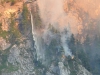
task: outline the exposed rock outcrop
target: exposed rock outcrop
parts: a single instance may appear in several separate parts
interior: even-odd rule
[[[0,50],[4,50],[10,47],[12,45],[9,43],[7,43],[7,41],[1,37],[0,38]]]

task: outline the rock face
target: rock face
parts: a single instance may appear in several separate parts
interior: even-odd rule
[[[2,74],[0,75],[93,75],[90,72],[85,69],[82,65],[78,63],[79,62],[71,59],[70,59],[66,61],[64,60],[65,61],[59,60],[52,60],[52,59],[51,57],[52,62],[50,64],[49,60],[50,62],[50,59],[47,59],[45,60],[49,62],[45,64],[49,64],[48,65],[42,64],[43,63],[39,61],[41,60],[36,61],[35,53],[36,54],[34,47],[33,49],[33,45],[31,41],[32,40],[27,40],[26,38],[23,42],[18,45],[13,45],[9,52],[9,55],[8,55],[6,63],[7,66],[8,67],[2,70]],[[52,56],[54,56],[53,54]]]
[[[25,40],[25,42],[21,43],[19,46],[15,45],[10,49],[10,52],[8,56],[7,61],[8,67],[10,63],[11,64],[15,67],[13,68],[11,72],[7,71],[7,70],[6,68],[4,73],[1,74],[4,75],[25,75],[34,74],[34,65],[33,61],[34,57],[33,52],[34,50],[32,46],[32,42],[29,40]],[[14,72],[14,68],[16,69]]]
[[[0,50],[4,50],[10,47],[11,45],[11,44],[6,42],[6,40],[1,37],[0,38]]]

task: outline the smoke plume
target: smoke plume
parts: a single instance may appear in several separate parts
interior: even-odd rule
[[[73,20],[73,23],[70,18],[72,18],[73,17],[75,19],[72,15],[73,14],[66,14],[63,8],[63,0],[38,0],[39,12],[40,15],[43,23],[45,26],[44,32],[43,36],[44,40],[47,40],[46,43],[50,42],[52,39],[56,37],[56,34],[53,34],[53,33],[49,31],[48,27],[50,26],[48,25],[52,25],[55,29],[56,30],[60,32],[59,35],[60,33],[61,39],[60,37],[61,43],[61,44],[65,52],[65,54],[66,56],[71,55],[72,55],[72,54],[69,48],[68,47],[67,43],[68,37],[69,39],[71,35],[70,30],[70,29],[69,25],[72,24],[77,24],[76,20]],[[68,32],[65,31],[66,29],[67,31]]]
[[[65,27],[67,27],[69,23],[72,29],[70,30],[74,33],[77,33],[77,30],[73,29],[78,25],[81,24],[77,19],[76,15],[75,17],[76,14],[71,13],[67,13],[65,12],[63,6],[64,8],[64,1],[62,0],[38,0],[38,4],[41,18],[42,18],[43,23],[47,26],[50,24],[54,26],[54,27],[58,29],[59,27],[60,31],[63,31]]]
[[[59,31],[60,33],[61,39],[60,37],[61,43],[62,47],[63,46],[65,53],[66,56],[71,55],[72,55],[72,54],[69,48],[68,49],[67,41],[70,37],[72,32],[74,35],[81,34],[82,34],[82,30],[85,24],[86,26],[89,22],[90,24],[90,19],[95,19],[100,15],[99,12],[100,14],[99,8],[100,10],[99,0],[93,1],[95,0],[81,0],[83,1],[79,0],[37,0],[37,2],[39,9],[39,14],[43,23],[45,26],[44,31],[42,36],[44,40],[48,45],[52,39],[52,38],[56,38],[56,35],[49,31],[48,27],[50,26],[48,25],[52,25],[55,29]],[[89,19],[86,15],[85,13],[83,16],[82,12],[83,13],[82,10],[89,15]],[[87,19],[89,20],[84,21],[82,20]],[[65,33],[65,28],[67,31],[67,33]],[[79,12],[80,8],[82,11],[80,11]]]

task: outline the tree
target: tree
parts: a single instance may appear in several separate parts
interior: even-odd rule
[[[73,34],[72,33],[70,40],[68,44],[70,49],[71,49],[72,53],[72,54],[76,56],[76,52],[75,39]]]
[[[89,60],[87,55],[84,51],[83,45],[82,45],[80,41],[77,40],[76,43],[76,48],[77,52],[75,53],[77,53],[77,57],[81,60],[82,64],[86,69],[90,71],[90,67]]]
[[[27,31],[28,26],[26,25],[29,25],[29,19],[28,21],[29,13],[29,12],[26,4],[23,4],[22,17],[23,17],[22,22],[22,26],[21,26],[25,33],[25,31]]]
[[[23,19],[27,21],[29,13],[28,9],[26,4],[23,4],[23,11],[22,9],[23,12],[22,13]]]
[[[11,5],[13,5],[17,2],[15,0],[11,0]]]

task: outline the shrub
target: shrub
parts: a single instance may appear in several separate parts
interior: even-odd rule
[[[14,5],[16,1],[15,0],[11,0],[11,5]]]

